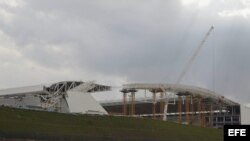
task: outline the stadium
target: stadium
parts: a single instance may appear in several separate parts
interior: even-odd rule
[[[199,126],[220,128],[224,125],[229,125],[250,124],[250,108],[229,99],[212,91],[206,89],[193,86],[184,85],[164,84],[135,83],[125,84],[118,88],[94,83],[95,82],[69,81],[65,81],[47,85],[41,85],[17,88],[13,88],[0,90],[0,105],[10,107],[37,110],[74,114],[93,114],[102,115],[125,116],[140,118],[150,118],[158,120],[171,121],[183,124],[197,125]],[[110,98],[102,101],[97,101],[92,94],[103,95],[106,93],[116,93],[117,89],[122,98],[118,99],[114,99]]]

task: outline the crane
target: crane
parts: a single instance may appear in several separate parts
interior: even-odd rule
[[[173,89],[174,93],[177,86],[177,84],[178,86],[185,75],[186,73],[189,69],[193,63],[198,54],[205,43],[210,34],[214,28],[212,25],[202,40],[193,54],[183,69],[177,80],[172,89]],[[168,102],[168,98],[165,98],[165,103],[163,116],[163,120],[167,120],[167,114]],[[165,90],[165,89],[162,88],[162,90],[166,91]]]

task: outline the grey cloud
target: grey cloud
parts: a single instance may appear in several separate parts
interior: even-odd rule
[[[210,5],[199,9],[183,6],[180,1],[167,1],[163,0],[151,1],[140,0],[132,1],[118,1],[114,0],[106,1],[88,1],[76,0],[72,1],[64,0],[44,1],[27,0],[25,8],[9,9],[15,15],[12,22],[8,24],[0,21],[0,29],[6,34],[11,37],[17,45],[24,56],[47,68],[56,69],[70,68],[79,69],[78,71],[87,71],[108,76],[116,76],[127,77],[130,82],[162,82],[174,83],[189,58],[211,25],[215,25],[215,30],[209,38],[182,82],[185,84],[202,86],[216,91],[225,95],[231,95],[240,101],[249,101],[248,90],[246,85],[250,79],[248,73],[250,69],[249,56],[249,19],[245,19],[241,17],[221,17],[217,14],[224,10],[232,9],[234,4],[226,7],[224,2],[211,1]],[[238,8],[246,8],[241,3],[235,6]],[[238,98],[234,93],[239,93],[243,98]]]

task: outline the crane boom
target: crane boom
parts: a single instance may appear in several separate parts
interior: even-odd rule
[[[190,67],[194,61],[199,52],[203,46],[204,44],[211,32],[214,28],[212,25],[211,27],[208,32],[207,32],[205,36],[199,45],[190,59],[184,68],[182,72],[176,82],[175,85],[178,85],[183,78]]]
[[[189,69],[193,63],[196,57],[206,41],[210,34],[214,28],[212,25],[206,34],[201,42],[198,46],[194,53],[190,59],[185,66],[183,70],[177,80],[172,89],[173,89],[174,92],[177,86],[181,81],[185,75],[186,73]],[[163,120],[167,120],[167,112],[168,104],[168,100],[169,99],[165,98],[165,102],[164,111]]]

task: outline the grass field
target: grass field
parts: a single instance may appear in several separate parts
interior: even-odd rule
[[[70,140],[75,141],[79,140],[90,141],[223,141],[223,131],[219,129],[206,128],[184,125],[180,125],[176,123],[166,122],[155,120],[123,117],[103,116],[77,115],[63,114],[46,112],[25,110],[4,107],[0,107],[0,140],[8,138],[25,139],[50,140],[63,140],[67,141]]]

